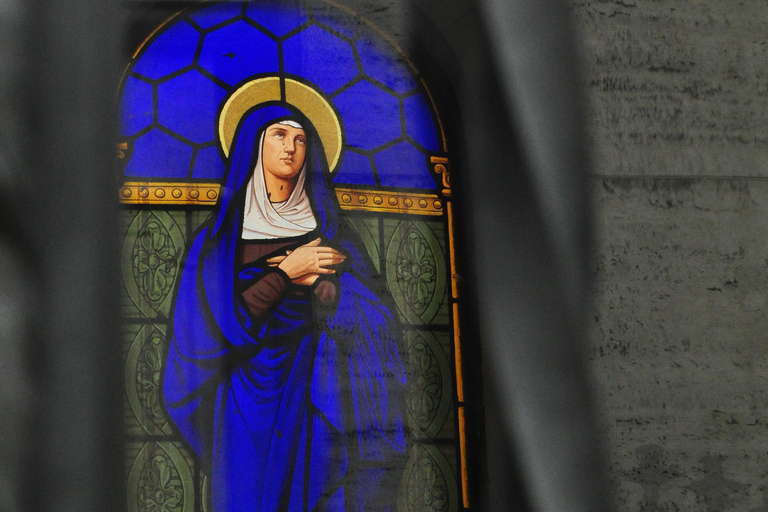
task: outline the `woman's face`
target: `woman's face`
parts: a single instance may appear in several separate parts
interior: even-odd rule
[[[280,179],[287,179],[294,178],[300,171],[304,163],[306,152],[306,136],[304,130],[286,125],[276,123],[269,126],[265,132],[262,153],[262,163],[264,171]]]

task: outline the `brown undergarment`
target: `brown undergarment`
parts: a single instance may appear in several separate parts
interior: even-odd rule
[[[305,297],[311,287],[305,286],[293,285],[284,273],[277,270],[265,272],[262,277],[242,293],[243,300],[251,313],[256,319],[260,319],[277,303],[289,294],[298,297]],[[284,247],[294,244],[296,239],[285,241],[253,241],[241,240],[241,245],[239,250],[241,266],[255,262],[265,256],[275,253],[274,256],[285,255]],[[314,288],[314,294],[325,305],[334,304],[337,294],[336,284],[328,280],[321,280]]]

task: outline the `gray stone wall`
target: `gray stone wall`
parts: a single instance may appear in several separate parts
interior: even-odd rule
[[[768,293],[768,6],[765,2],[636,0],[571,1],[582,46],[595,159],[592,179],[596,234],[593,263],[595,294],[591,356],[602,412],[602,424],[610,445],[610,467],[617,511],[768,511]]]

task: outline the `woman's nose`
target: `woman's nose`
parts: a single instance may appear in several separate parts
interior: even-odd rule
[[[288,153],[293,153],[295,150],[295,143],[292,139],[288,139],[285,144],[284,150]]]

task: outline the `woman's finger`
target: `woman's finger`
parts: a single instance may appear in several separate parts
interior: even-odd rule
[[[317,263],[321,266],[326,265],[333,265],[341,263],[345,261],[345,258],[335,257],[328,257],[326,258],[319,258]]]
[[[303,247],[314,247],[318,246],[321,242],[321,238],[318,238],[302,246]]]
[[[279,263],[283,261],[286,257],[287,256],[277,256],[267,259],[267,263]]]
[[[337,250],[333,248],[324,246],[319,247],[315,248],[316,253],[319,254],[329,254],[344,255],[344,254]]]

